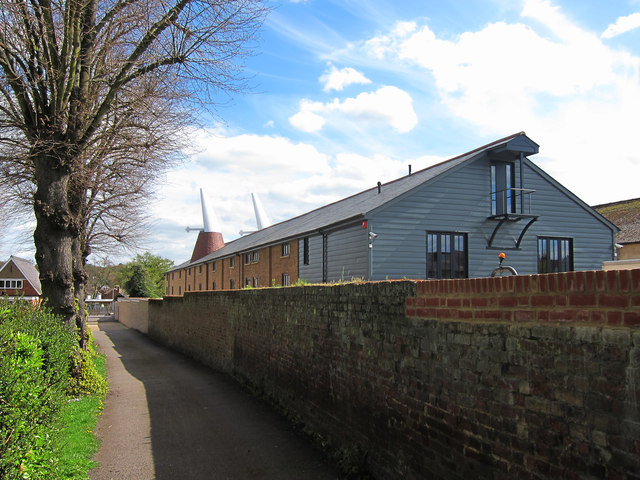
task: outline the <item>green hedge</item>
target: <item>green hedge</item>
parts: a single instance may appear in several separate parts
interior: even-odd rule
[[[61,425],[59,415],[65,401],[70,379],[70,362],[77,347],[75,332],[71,332],[60,320],[45,310],[24,302],[12,304],[0,300],[0,479],[57,479],[58,448]]]

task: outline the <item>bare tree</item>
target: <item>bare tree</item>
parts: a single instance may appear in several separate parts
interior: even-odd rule
[[[140,215],[135,209],[151,190],[156,174],[164,168],[179,148],[180,130],[190,118],[190,107],[215,105],[218,94],[244,89],[240,59],[252,49],[252,42],[267,10],[259,0],[0,0],[0,165],[5,183],[16,192],[16,196],[31,203],[37,222],[34,239],[43,292],[53,310],[84,332],[85,324],[82,305],[86,276],[84,265],[91,245],[100,246],[136,237],[135,226],[144,222],[126,222],[126,215]]]

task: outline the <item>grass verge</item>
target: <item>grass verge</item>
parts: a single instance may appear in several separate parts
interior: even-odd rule
[[[97,465],[92,459],[99,446],[99,441],[94,432],[97,421],[102,412],[105,394],[83,396],[69,400],[64,407],[62,413],[63,428],[62,439],[62,449],[59,467],[62,478],[77,480],[89,479],[89,471]],[[104,355],[95,355],[94,360],[99,375],[106,379],[106,359]]]

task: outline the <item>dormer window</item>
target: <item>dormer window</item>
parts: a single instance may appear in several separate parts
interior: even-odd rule
[[[513,163],[505,162],[491,164],[491,215],[503,215],[517,212],[516,211],[515,178],[515,168]]]

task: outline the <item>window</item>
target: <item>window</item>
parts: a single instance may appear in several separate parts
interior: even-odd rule
[[[212,286],[212,290],[214,290],[215,292],[216,288],[216,283],[217,282],[213,281]]]
[[[230,257],[229,262],[229,266],[230,268],[234,268],[235,266],[235,257]]]
[[[172,272],[171,275],[171,279],[174,280],[174,276],[175,272]]]
[[[309,265],[309,237],[305,237],[303,240],[303,264],[305,265]]]
[[[216,269],[216,265],[217,267],[216,263],[217,263],[215,260],[212,264],[212,271],[214,271],[215,273]]]
[[[251,253],[246,253],[244,257],[245,257],[244,260],[245,265],[250,264],[251,262]]]
[[[282,276],[282,285],[285,286],[289,286],[290,284],[290,277],[288,273],[283,273]]]
[[[234,279],[230,279],[229,283],[230,287],[230,289],[235,289],[235,281]]]
[[[180,270],[179,273],[179,280],[181,278],[181,274],[182,270]]]
[[[250,287],[252,285],[252,281],[251,277],[246,277],[245,280],[245,287]]]
[[[177,294],[181,295],[182,294],[182,290],[180,285],[179,288],[179,293]]]
[[[5,287],[5,282],[4,280],[0,280],[0,289],[6,288]]]
[[[282,244],[282,256],[285,257],[290,255],[290,243],[288,242]]]
[[[427,278],[468,278],[467,261],[467,247],[466,234],[462,234],[446,232],[429,232],[427,235]]]
[[[201,291],[202,291],[202,285],[200,282],[199,285],[198,290]]]
[[[259,251],[254,251],[253,254],[253,262],[256,263],[259,261]]]
[[[573,250],[572,239],[566,238],[538,237],[538,273],[549,273],[573,271]]]
[[[199,273],[202,273],[202,265],[199,265]]]
[[[188,270],[188,274],[190,277],[191,273],[191,268],[189,268]]]
[[[491,215],[502,215],[510,213],[515,213],[516,209],[515,194],[514,190],[515,184],[515,169],[513,163],[497,163],[491,165]]]

